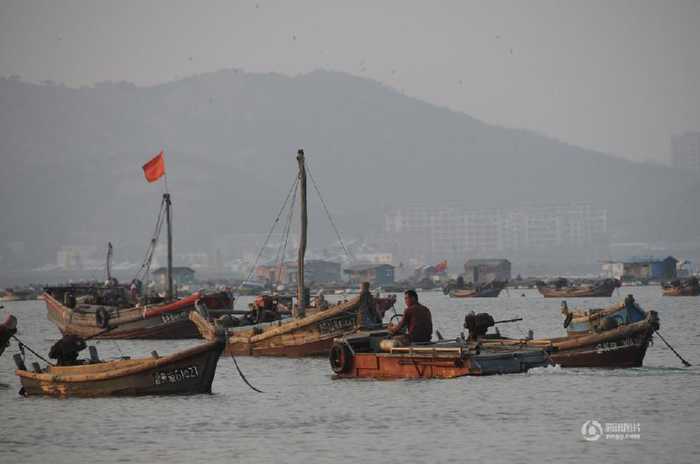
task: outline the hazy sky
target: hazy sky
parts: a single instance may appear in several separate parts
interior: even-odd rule
[[[637,160],[668,161],[671,134],[688,130],[700,131],[700,1],[540,1],[426,2],[233,1],[186,2],[164,1],[0,1],[0,76],[18,75],[29,81],[52,80],[74,86],[109,80],[153,84],[233,66],[253,72],[277,72],[294,75],[321,68],[342,71],[378,80],[409,95],[501,125],[531,129],[570,143]]]

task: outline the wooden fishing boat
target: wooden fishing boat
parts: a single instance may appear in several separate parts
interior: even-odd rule
[[[671,282],[662,284],[663,296],[696,296],[700,295],[700,283],[697,277],[694,276],[686,280],[675,280]]]
[[[548,359],[544,349],[539,347],[484,347],[479,344],[469,344],[465,340],[443,341],[403,346],[397,346],[386,331],[356,333],[336,340],[330,351],[329,358],[332,369],[338,378],[407,379],[444,379],[472,375],[485,375],[519,373],[526,372],[528,369],[547,365]]]
[[[569,311],[565,305],[562,311],[566,318],[564,324],[567,329],[567,337],[535,339],[508,339],[497,336],[486,336],[481,339],[484,346],[501,346],[507,347],[520,346],[551,348],[551,358],[554,363],[564,367],[604,367],[611,368],[638,367],[642,365],[645,354],[654,333],[659,327],[659,319],[656,311],[644,311],[630,295],[620,304],[608,308],[584,312],[578,311]]]
[[[7,346],[9,346],[9,341],[13,335],[17,332],[16,325],[17,327],[17,319],[12,315],[7,315],[4,321],[0,325],[0,356],[2,355]]]
[[[107,255],[107,281],[104,285],[100,284],[47,287],[43,295],[47,308],[48,319],[56,324],[60,331],[65,335],[77,335],[84,338],[135,339],[175,339],[200,338],[199,332],[189,319],[188,314],[194,310],[196,300],[202,300],[209,307],[213,316],[229,314],[233,307],[233,297],[227,292],[210,293],[196,292],[182,299],[176,299],[173,286],[172,269],[172,244],[170,215],[171,205],[170,193],[164,193],[158,218],[157,235],[152,239],[143,268],[148,271],[157,240],[164,211],[167,225],[167,290],[166,297],[142,304],[140,296],[131,294],[127,286],[117,284],[116,280],[111,277],[110,264],[112,248],[110,243]]]
[[[216,320],[212,322],[200,312],[193,312],[191,318],[205,339],[212,340],[223,333],[226,339],[225,353],[239,355],[292,357],[321,356],[327,354],[335,338],[355,331],[360,327],[359,314],[365,296],[361,295],[349,301],[343,302],[324,310],[309,311],[304,317],[290,317],[275,321],[235,327],[220,327]]]
[[[8,288],[3,291],[0,291],[0,301],[6,302],[15,301],[21,301],[32,300],[37,299],[39,292],[31,288],[13,288]]]
[[[220,307],[226,295],[216,294],[208,295],[197,292],[187,297],[167,303],[122,308],[118,306],[106,306],[90,304],[76,304],[72,306],[61,301],[68,291],[79,294],[80,290],[74,287],[47,288],[44,298],[48,312],[48,319],[54,323],[64,335],[76,335],[85,338],[120,339],[178,339],[201,338],[200,333],[187,316],[195,309],[195,304],[199,299],[212,306],[214,316],[230,312],[229,308],[219,311],[215,308]]]
[[[621,287],[621,282],[616,279],[606,279],[597,281],[591,284],[583,285],[573,285],[566,279],[561,278],[549,283],[545,283],[540,281],[537,284],[537,290],[546,298],[571,298],[594,297],[610,297],[615,289]]]
[[[443,293],[453,298],[497,297],[507,284],[507,282],[497,281],[493,281],[479,285],[465,284],[464,280],[461,276],[456,282],[451,282],[443,288]]]
[[[303,150],[299,150],[297,155],[301,213],[301,230],[297,263],[297,294],[296,303],[293,307],[291,317],[283,318],[281,314],[274,320],[248,325],[227,327],[219,320],[211,322],[202,304],[199,312],[191,314],[201,334],[210,341],[221,334],[226,337],[226,352],[238,355],[296,357],[326,355],[333,343],[333,339],[355,331],[368,323],[366,315],[376,311],[377,305],[375,298],[370,293],[368,284],[362,286],[361,293],[353,299],[330,306],[311,307],[307,301],[309,295],[304,286],[304,258],[306,246],[308,217],[306,207],[306,170]],[[381,325],[381,321],[374,320],[374,325]]]
[[[158,395],[211,393],[211,387],[219,358],[223,350],[224,343],[219,341],[204,343],[188,349],[163,357],[155,355],[149,358],[137,359],[124,359],[113,361],[96,361],[67,366],[51,366],[31,372],[22,366],[16,370],[22,385],[20,393],[24,395],[39,395],[59,397],[90,397]]]

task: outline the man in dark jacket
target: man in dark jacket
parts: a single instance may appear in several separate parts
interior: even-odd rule
[[[404,295],[406,307],[403,316],[398,324],[389,326],[388,330],[392,335],[399,333],[402,329],[407,329],[408,342],[430,342],[432,335],[432,322],[431,313],[429,309],[419,303],[417,293],[413,290],[407,290]]]

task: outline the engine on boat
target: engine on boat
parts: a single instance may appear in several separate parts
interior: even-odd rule
[[[487,313],[481,313],[475,314],[473,311],[465,316],[464,328],[465,328],[469,331],[468,340],[473,341],[480,337],[486,336],[487,329],[495,325],[495,321],[491,315]]]

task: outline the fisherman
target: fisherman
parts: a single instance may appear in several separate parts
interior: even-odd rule
[[[394,338],[400,341],[406,341],[409,343],[421,343],[430,342],[432,335],[432,319],[430,310],[419,303],[417,293],[411,289],[404,292],[404,299],[406,307],[403,316],[397,325],[389,324],[388,331],[394,336],[406,327],[408,333],[404,336],[395,336]]]
[[[82,338],[76,335],[65,335],[51,347],[49,354],[49,358],[56,359],[59,366],[65,366],[74,365],[78,363],[77,359],[80,351],[86,348],[86,343]]]
[[[360,327],[367,328],[373,328],[380,327],[382,323],[382,318],[377,311],[377,305],[374,296],[371,294],[369,282],[364,282],[361,284],[360,299],[360,305],[358,313],[358,323]]]

